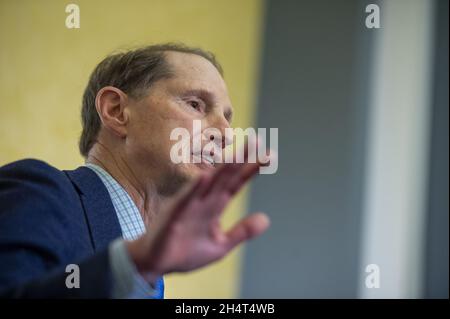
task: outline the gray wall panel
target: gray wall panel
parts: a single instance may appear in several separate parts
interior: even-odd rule
[[[364,156],[366,95],[366,77],[361,72],[370,55],[368,48],[370,33],[363,28],[365,13],[361,1],[300,1],[274,0],[267,3],[257,127],[279,127],[279,169],[275,175],[260,176],[253,184],[250,199],[250,211],[265,210],[272,219],[272,227],[263,237],[248,245],[243,260],[243,274],[241,296],[247,298],[285,297],[290,298],[339,298],[356,297],[357,290],[361,205],[362,165]]]

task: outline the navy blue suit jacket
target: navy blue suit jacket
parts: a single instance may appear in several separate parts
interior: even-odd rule
[[[0,167],[0,297],[39,298],[111,298],[112,288],[112,278],[107,245],[113,240],[123,235],[112,203],[106,188],[95,172],[83,166],[71,171],[61,171],[41,161],[26,159]],[[80,288],[67,289],[65,282],[68,275],[65,271],[67,264],[78,264],[80,271]]]

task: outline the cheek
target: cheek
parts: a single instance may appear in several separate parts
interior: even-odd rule
[[[160,101],[159,100],[148,101],[145,105],[140,105],[130,117],[129,139],[134,149],[139,148],[141,152],[145,151],[149,155],[155,158],[166,159],[170,158],[170,149],[178,140],[170,140],[171,131],[177,128],[184,128],[188,130],[192,139],[192,129],[194,117],[188,112],[187,112],[176,103],[169,100]],[[205,125],[202,120],[202,127]]]

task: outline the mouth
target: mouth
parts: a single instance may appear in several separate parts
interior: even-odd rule
[[[198,160],[194,161],[192,162],[200,166],[205,166],[210,168],[214,168],[216,164],[213,156],[211,155],[203,154],[192,154],[192,158],[194,159],[195,158]],[[198,162],[200,163],[197,163]]]

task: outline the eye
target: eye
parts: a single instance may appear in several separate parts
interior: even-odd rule
[[[200,103],[197,101],[188,101],[188,104],[193,108],[197,110],[200,110]]]
[[[206,108],[206,107],[205,103],[201,100],[195,99],[189,99],[191,100],[187,100],[187,104],[192,108],[199,112],[204,113]]]

